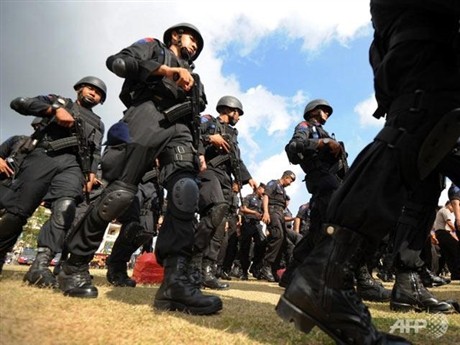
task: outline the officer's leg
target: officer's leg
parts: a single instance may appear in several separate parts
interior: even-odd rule
[[[192,263],[194,270],[202,272],[203,277],[208,274],[208,280],[218,281],[212,272],[212,267],[217,257],[215,251],[220,245],[219,239],[223,237],[218,234],[215,243],[215,247],[211,248],[214,253],[209,254],[208,248],[219,226],[224,226],[224,219],[229,209],[229,205],[226,200],[223,193],[222,187],[220,182],[213,172],[206,171],[200,174],[200,180],[199,201],[198,205],[200,213],[200,219],[194,237],[193,254]]]
[[[7,254],[15,244],[21,233],[23,228],[27,221],[27,219],[7,212],[0,219],[0,274]]]
[[[271,219],[270,223],[267,227],[269,234],[267,248],[263,261],[263,266],[260,273],[260,278],[266,280],[270,282],[275,282],[276,280],[273,273],[276,268],[277,261],[280,257],[282,247],[285,240],[284,233],[284,217],[281,213],[274,212],[270,213]]]
[[[127,275],[127,264],[135,251],[149,239],[154,235],[145,237],[145,231],[139,222],[140,212],[140,205],[142,201],[142,193],[139,189],[134,199],[130,206],[118,220],[122,225],[120,232],[112,248],[111,254],[107,259],[107,279],[112,285],[121,286],[136,287],[136,282]]]
[[[68,260],[63,264],[62,269],[59,275],[59,286],[65,295],[76,297],[97,297],[97,289],[91,283],[91,279],[88,269],[88,265],[102,240],[105,230],[110,222],[115,219],[127,209],[131,203],[137,191],[137,185],[130,184],[120,181],[114,181],[108,185],[98,200],[90,206],[85,214],[75,226],[71,233],[67,242],[67,248],[71,254]]]
[[[130,207],[119,220],[123,224],[119,234],[113,246],[111,254],[107,260],[107,278],[110,283],[116,286],[121,286],[136,287],[136,282],[127,275],[127,265],[133,253],[140,247],[153,240],[154,232],[154,228],[144,226],[140,223],[141,211],[145,199],[141,189],[136,193],[136,197]]]
[[[207,288],[220,290],[229,288],[229,284],[223,283],[218,279],[216,275],[217,265],[217,259],[222,242],[225,237],[226,218],[224,217],[219,225],[215,229],[213,234],[207,247],[203,253],[202,270],[203,281],[202,282],[203,287]]]
[[[57,280],[49,269],[49,265],[54,255],[62,250],[65,237],[67,231],[70,227],[75,216],[76,204],[73,198],[64,197],[56,200],[52,203],[50,219],[43,225],[39,233],[38,240],[38,251],[37,256],[33,263],[24,277],[24,281],[26,281],[30,284],[40,287],[57,287]]]
[[[161,310],[176,310],[188,312],[194,314],[214,314],[222,308],[222,301],[216,296],[204,296],[196,285],[189,279],[189,262],[192,254],[195,213],[198,205],[199,190],[195,175],[186,171],[170,176],[166,182],[166,188],[168,192],[168,200],[166,214],[158,238],[155,249],[157,257],[165,269],[163,282],[155,295],[154,307]]]

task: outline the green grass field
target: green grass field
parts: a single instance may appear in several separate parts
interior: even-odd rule
[[[176,312],[158,312],[152,309],[151,304],[158,287],[153,285],[139,285],[135,288],[115,288],[107,283],[105,277],[106,270],[91,270],[100,296],[96,299],[80,299],[65,297],[59,292],[48,289],[40,289],[26,285],[22,280],[24,274],[28,267],[12,265],[5,265],[0,283],[0,344],[17,345],[76,344],[80,345],[137,344],[216,344],[220,345],[235,344],[334,344],[331,340],[316,327],[308,336],[296,330],[292,325],[282,322],[274,310],[283,289],[276,284],[251,280],[245,282],[235,280],[231,281],[231,289],[212,293],[219,295],[224,303],[224,309],[216,316],[194,316]],[[404,335],[415,344],[460,344],[460,314],[450,315],[440,321],[439,317],[422,313],[397,313],[390,311],[388,303],[367,303],[373,316],[375,325],[382,331],[389,332],[392,325],[399,319],[406,324],[413,322],[427,325],[417,333]],[[431,289],[439,299],[460,299],[460,282],[457,281],[445,286]],[[448,327],[446,332],[437,339],[432,333],[441,322]],[[392,284],[384,284],[390,289]]]

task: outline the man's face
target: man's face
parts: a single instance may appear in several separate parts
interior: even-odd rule
[[[291,185],[293,181],[293,179],[289,176],[288,176],[284,178],[282,182],[283,186],[286,187]]]
[[[320,123],[322,125],[324,125],[328,119],[330,114],[326,108],[318,107],[311,111],[311,113],[310,118],[314,119]]]
[[[240,116],[238,110],[239,109],[233,108],[228,108],[230,109],[227,115],[228,115],[229,119],[229,123],[233,126],[234,126],[238,123]]]
[[[264,194],[265,190],[265,188],[263,187],[259,187],[258,186],[257,191],[258,196],[262,196]]]
[[[181,57],[186,57],[183,55],[187,55],[187,58],[190,59],[194,57],[197,52],[198,48],[198,42],[195,36],[192,32],[185,31],[180,35],[177,31],[173,31],[172,36],[173,40],[171,41],[176,44],[180,51],[183,56]]]
[[[103,95],[101,90],[91,85],[82,85],[80,89],[78,91],[78,100],[80,104],[81,105],[86,108],[90,109],[100,103]]]

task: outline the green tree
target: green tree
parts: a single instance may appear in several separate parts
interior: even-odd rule
[[[50,215],[50,210],[42,206],[39,206],[33,214],[29,219],[27,223],[23,228],[23,232],[20,239],[24,242],[24,247],[37,247],[37,239],[39,231],[42,226],[48,219]]]

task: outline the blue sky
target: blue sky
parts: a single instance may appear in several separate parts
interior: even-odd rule
[[[204,50],[196,62],[196,72],[200,74],[210,103],[204,113],[216,115],[215,104],[222,95],[234,95],[242,101],[246,113],[237,125],[243,158],[256,181],[263,182],[279,178],[284,170],[290,169],[297,173],[299,179],[286,190],[292,198],[290,210],[294,211],[310,198],[302,181],[304,175],[298,166],[290,166],[284,153],[284,147],[292,135],[295,125],[301,120],[305,104],[315,98],[326,98],[334,108],[334,113],[324,128],[346,144],[351,162],[359,151],[373,138],[384,123],[371,117],[376,105],[373,94],[372,72],[368,62],[368,50],[372,37],[368,0],[344,0],[224,1],[105,1],[39,1],[3,0],[0,5],[0,140],[4,142],[10,135],[31,133],[30,118],[21,116],[8,107],[14,97],[55,93],[74,98],[73,84],[83,76],[94,75],[104,80],[108,86],[108,96],[105,104],[94,109],[102,118],[107,128],[121,118],[124,109],[118,97],[123,81],[105,68],[106,58],[141,38],[148,37],[161,37],[168,27],[179,22],[191,22],[199,28],[205,40]]]

